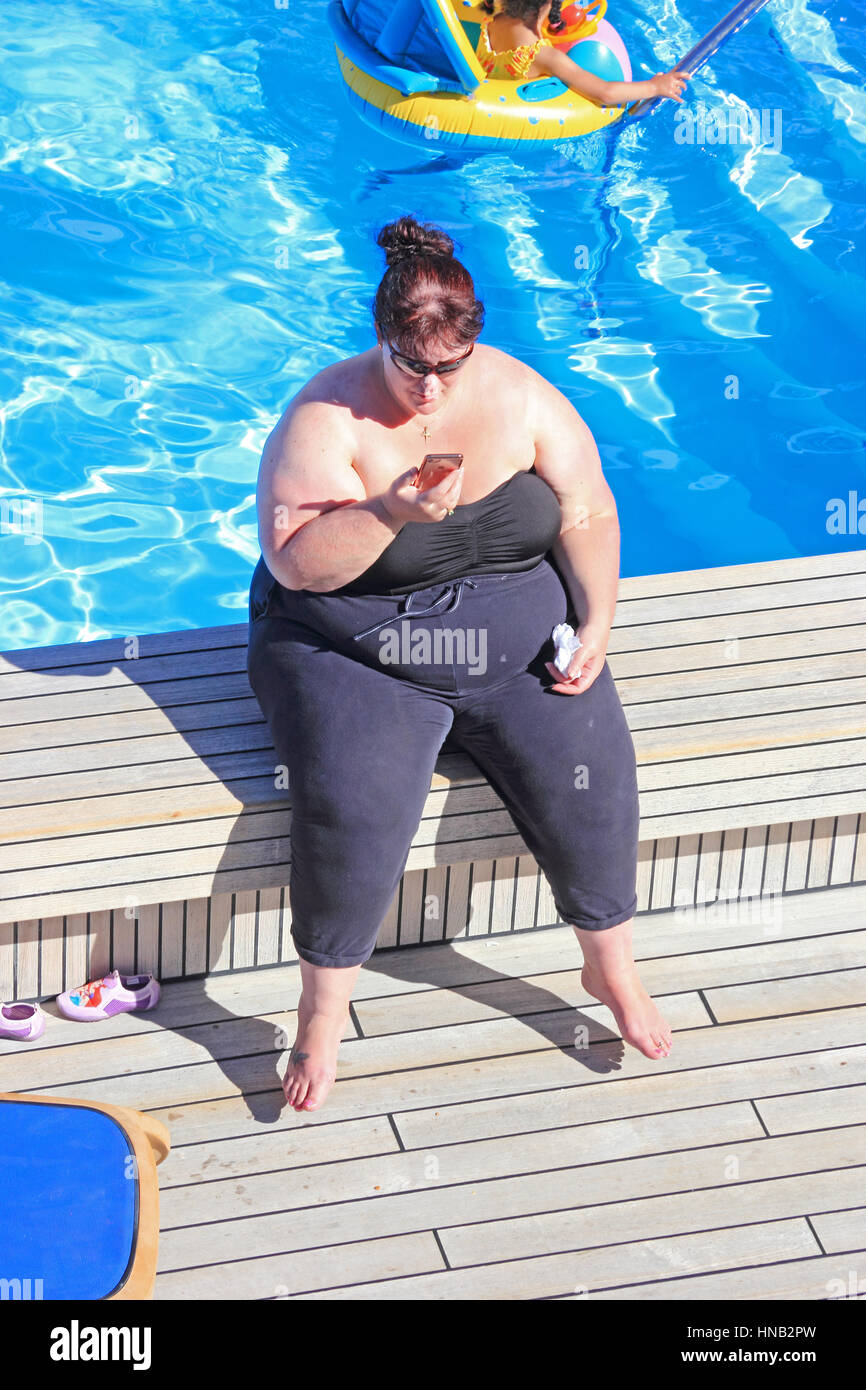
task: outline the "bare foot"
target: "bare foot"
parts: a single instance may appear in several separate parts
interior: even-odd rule
[[[623,1039],[653,1061],[668,1056],[672,1045],[672,1031],[641,983],[634,967],[608,978],[595,972],[585,963],[581,973],[583,989],[611,1009]]]
[[[307,1111],[320,1108],[336,1079],[337,1055],[348,1017],[348,1009],[342,1016],[317,1013],[307,1014],[300,1004],[298,1011],[298,1028],[283,1081],[284,1093],[287,1101],[294,1109]]]

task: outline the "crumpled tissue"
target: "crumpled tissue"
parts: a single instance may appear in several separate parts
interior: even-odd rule
[[[569,665],[575,652],[583,645],[571,625],[567,623],[560,623],[552,630],[552,637],[556,650],[553,664],[566,677]],[[573,679],[577,679],[580,673],[579,671]]]

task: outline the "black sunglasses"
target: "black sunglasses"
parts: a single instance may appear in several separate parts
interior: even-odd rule
[[[457,370],[472,354],[475,344],[471,345],[468,351],[460,357],[435,364],[431,364],[408,357],[396,350],[389,341],[385,340],[392,358],[398,368],[409,375],[422,377],[432,373],[440,376],[449,374]]]

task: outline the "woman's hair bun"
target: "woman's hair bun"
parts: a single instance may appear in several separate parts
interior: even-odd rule
[[[414,256],[453,256],[454,242],[445,232],[430,223],[420,224],[411,214],[384,225],[377,237],[377,244],[384,249],[389,268],[404,259]]]

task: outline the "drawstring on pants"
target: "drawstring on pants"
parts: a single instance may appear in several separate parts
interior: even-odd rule
[[[386,625],[395,623],[406,617],[424,617],[434,615],[445,599],[450,597],[453,601],[445,608],[441,610],[441,616],[453,611],[459,606],[466,586],[477,589],[478,585],[471,579],[463,577],[447,586],[440,598],[427,608],[422,610],[411,611],[411,603],[419,591],[411,592],[403,597],[403,611],[386,618],[362,632],[355,634],[353,640],[359,640],[370,635]]]

